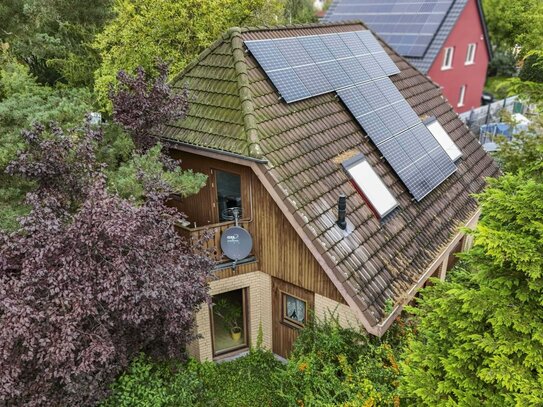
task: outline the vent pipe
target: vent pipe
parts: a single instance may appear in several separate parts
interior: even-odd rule
[[[338,218],[337,222],[336,222],[340,229],[345,230],[347,226],[346,219],[346,198],[345,194],[341,193],[339,196],[338,201]]]

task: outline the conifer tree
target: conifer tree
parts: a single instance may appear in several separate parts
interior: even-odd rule
[[[466,266],[448,282],[437,284],[425,290],[417,308],[412,310],[418,320],[417,335],[412,338],[404,354],[402,369],[404,375],[402,390],[417,405],[438,406],[541,406],[543,395],[543,185],[540,175],[543,162],[540,155],[527,155],[515,150],[513,156],[533,157],[534,162],[525,162],[525,168],[489,181],[489,187],[478,197],[482,208],[482,217],[475,231],[475,247],[464,256]],[[513,155],[508,151],[502,158]]]

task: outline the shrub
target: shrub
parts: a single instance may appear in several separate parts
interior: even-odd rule
[[[399,401],[397,390],[399,373],[395,355],[392,348],[388,343],[369,338],[359,330],[351,328],[341,328],[336,318],[314,322],[302,330],[285,370],[278,372],[274,378],[279,388],[278,397],[284,405],[326,406],[336,405],[349,406],[398,405]]]
[[[277,402],[275,383],[270,380],[270,376],[282,368],[282,364],[276,360],[272,353],[265,350],[257,349],[250,351],[248,355],[234,360],[220,363],[208,362],[200,363],[192,359],[185,363],[175,362],[153,363],[146,355],[141,355],[133,361],[129,369],[112,385],[112,395],[103,403],[101,407],[126,407],[151,406],[155,407],[192,406],[210,407],[215,406],[227,407],[280,406]]]

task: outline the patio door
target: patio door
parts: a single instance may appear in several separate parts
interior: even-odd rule
[[[246,349],[249,343],[247,316],[247,289],[239,289],[215,295],[212,298],[211,313],[213,356],[217,356]]]

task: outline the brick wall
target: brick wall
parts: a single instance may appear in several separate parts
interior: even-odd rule
[[[262,346],[272,350],[272,334],[271,277],[264,273],[257,271],[249,273],[213,281],[210,282],[210,294],[215,295],[234,290],[243,288],[247,288],[248,292],[248,303],[249,341],[252,346],[256,346],[259,326],[262,326],[263,340]],[[190,355],[202,361],[213,359],[212,348],[210,313],[208,304],[202,304],[201,308],[196,316],[196,331],[201,337],[190,343],[187,349]]]
[[[350,327],[357,329],[361,329],[362,325],[355,313],[348,305],[337,302],[329,298],[316,294],[315,295],[315,302],[314,307],[315,317],[320,320],[329,319],[332,315],[339,320],[340,325],[345,328]]]

